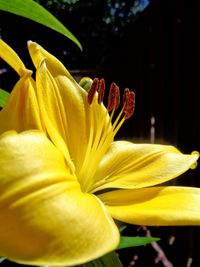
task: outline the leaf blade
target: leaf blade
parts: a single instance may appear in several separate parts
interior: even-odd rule
[[[82,50],[82,47],[80,43],[76,37],[55,17],[47,10],[36,2],[32,0],[28,0],[24,1],[20,0],[14,0],[10,1],[4,0],[0,0],[0,10],[12,13],[29,19],[41,24],[54,30],[62,34],[68,38],[72,41]]]
[[[3,107],[6,103],[8,99],[10,94],[6,91],[2,89],[0,89],[0,107]]]
[[[130,247],[141,246],[149,244],[153,242],[161,240],[159,238],[149,237],[141,237],[137,236],[135,237],[121,236],[120,243],[117,249],[119,250],[122,249],[128,248]]]

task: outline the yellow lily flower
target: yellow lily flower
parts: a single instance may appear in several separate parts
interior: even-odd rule
[[[119,115],[115,117],[115,112],[119,104],[119,89],[113,82],[110,91],[107,109],[102,102],[105,88],[104,80],[94,79],[91,89],[87,92],[75,81],[60,61],[36,43],[28,41],[28,49],[36,70],[36,76],[34,80],[31,76],[32,72],[27,69],[17,55],[10,47],[0,40],[0,56],[19,74],[20,78],[13,90],[7,104],[0,112],[0,224],[0,255],[18,263],[34,265],[63,266],[72,266],[90,261],[118,248],[120,234],[114,220],[140,225],[200,225],[200,189],[187,187],[157,186],[178,176],[195,165],[198,158],[198,153],[183,154],[173,146],[148,144],[136,144],[125,141],[114,141],[114,137],[124,121],[132,115],[134,108],[134,94],[125,88],[123,106]]]

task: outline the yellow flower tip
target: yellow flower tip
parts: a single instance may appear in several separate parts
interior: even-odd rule
[[[33,40],[29,40],[28,42],[27,40],[27,44],[28,48],[35,47],[39,45],[37,43],[32,41]]]
[[[199,152],[198,151],[194,151],[190,154],[195,155],[196,155],[197,159],[199,158]]]
[[[199,157],[199,152],[198,151],[194,151],[190,154],[193,156],[194,156],[194,158],[195,162],[192,164],[190,168],[193,169],[195,169],[197,167],[198,163],[197,161]]]
[[[19,73],[19,69],[26,69],[25,66],[15,51],[1,39],[0,40],[0,58],[1,58],[9,65],[20,75]]]
[[[27,45],[29,52],[32,58],[33,57],[38,57],[35,55],[38,55],[38,51],[39,53],[42,49],[42,47],[38,44],[37,43],[30,40],[27,42]],[[36,68],[38,67],[36,66],[35,66]],[[33,62],[34,64],[34,61]]]

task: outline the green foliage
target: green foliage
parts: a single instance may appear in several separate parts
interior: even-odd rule
[[[109,55],[113,49],[117,46],[120,39],[127,35],[127,33],[135,20],[139,18],[148,5],[149,1],[147,0],[132,0],[128,1],[114,0],[81,0],[77,1],[61,0],[36,0],[42,5],[67,24],[73,32],[77,33],[83,47],[84,54],[84,58],[82,61],[82,55],[74,54],[75,49],[71,52],[69,46],[63,48],[65,51],[66,62],[71,63],[72,68],[76,68],[83,69],[89,65],[91,69],[100,67],[105,64],[107,58],[106,55]]]
[[[4,0],[0,0],[0,10],[12,13],[32,20],[50,28],[64,35],[71,40],[81,49],[82,49],[81,45],[80,43],[72,33],[59,21],[48,11],[43,7],[34,1],[32,0],[14,0],[10,1]]]
[[[75,4],[79,1],[81,0],[47,0],[45,4],[50,7],[52,5],[56,5],[60,7],[62,7],[66,4]],[[34,0],[39,3],[42,1],[40,0]]]
[[[120,243],[118,247],[118,249],[124,249],[124,248],[140,246],[146,245],[156,241],[157,241],[161,240],[159,238],[149,237],[133,237],[121,236]]]
[[[0,107],[3,107],[7,101],[9,96],[9,93],[5,91],[2,89],[0,89]]]
[[[127,1],[115,0],[93,0],[95,1],[87,0],[44,0],[36,0],[37,2],[58,14],[63,10],[73,12],[77,12],[78,9],[81,15],[80,20],[83,22],[94,18],[93,16],[95,13],[96,21],[93,20],[94,24],[90,25],[95,28],[97,26],[96,23],[98,19],[101,15],[101,21],[106,27],[110,31],[115,34],[123,34],[122,30],[125,27],[136,19],[140,13],[144,11],[149,4],[150,0],[131,0]],[[92,11],[91,17],[87,17],[87,10],[88,12]],[[84,10],[86,12],[80,12]]]

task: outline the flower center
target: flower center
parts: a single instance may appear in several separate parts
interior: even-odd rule
[[[135,109],[135,94],[134,92],[129,90],[129,88],[125,88],[123,98],[123,106],[120,113],[119,114],[115,120],[112,129],[114,134],[113,137],[114,137],[122,125],[125,120],[130,118],[133,114]],[[120,93],[119,86],[117,86],[115,82],[111,83],[109,92],[107,108],[107,112],[111,113],[110,117],[110,121],[112,121],[115,111],[119,108],[120,102]],[[98,94],[98,102],[100,105],[103,101],[104,96],[105,92],[105,83],[104,79],[101,79],[95,78],[89,90],[88,95],[88,103],[91,105],[93,101],[95,93],[97,92]]]
[[[96,187],[98,186],[98,182],[95,178],[95,173],[97,169],[100,162],[107,151],[115,136],[126,119],[129,119],[133,114],[135,107],[135,94],[127,88],[124,90],[123,101],[123,105],[121,110],[114,120],[114,114],[120,105],[120,92],[119,87],[113,82],[110,86],[108,98],[107,108],[104,107],[103,117],[99,119],[98,124],[95,132],[93,125],[96,125],[95,116],[91,115],[91,124],[88,145],[86,153],[85,158],[80,171],[78,174],[79,179],[81,179],[81,185],[83,190],[87,192],[94,192]],[[91,107],[96,100],[95,94],[97,97],[97,101],[99,105],[102,105],[104,97],[105,91],[105,83],[104,79],[95,78],[88,92],[88,102]]]

